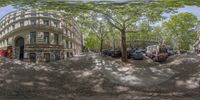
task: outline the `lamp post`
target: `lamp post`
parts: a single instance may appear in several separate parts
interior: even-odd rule
[[[102,17],[97,17],[97,19],[99,23],[99,32],[98,32],[100,36],[98,36],[98,37],[100,41],[100,55],[102,53],[103,45],[103,37],[102,24],[102,19],[103,21]]]

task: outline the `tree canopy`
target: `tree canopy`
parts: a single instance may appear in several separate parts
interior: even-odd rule
[[[195,28],[197,25],[198,20],[197,17],[190,13],[184,12],[186,13],[182,13],[175,15],[171,16],[169,21],[168,21],[164,23],[163,24],[163,28],[165,31],[167,43],[171,43],[175,48],[179,49],[188,50],[190,49],[190,45],[192,45],[195,41],[197,37],[197,32],[195,32]]]
[[[126,62],[127,60],[126,47],[127,49],[126,42],[127,33],[133,34],[131,35],[134,36],[133,32],[134,33],[140,34],[140,36],[144,38],[151,36],[155,36],[155,31],[159,31],[159,29],[157,30],[152,31],[150,24],[155,23],[164,19],[164,17],[162,16],[164,12],[170,12],[175,11],[175,9],[182,7],[186,5],[194,5],[199,6],[200,4],[199,0],[131,0],[124,2],[101,1],[85,2],[81,1],[63,0],[58,1],[56,0],[48,0],[50,1],[42,0],[1,0],[0,2],[0,6],[12,5],[17,8],[22,9],[28,9],[33,8],[31,9],[50,10],[56,10],[64,12],[64,13],[67,17],[76,18],[76,21],[79,22],[80,27],[83,33],[84,32],[88,33],[86,32],[86,27],[83,25],[90,25],[91,23],[90,19],[92,17],[87,15],[91,15],[95,14],[102,17],[102,18],[106,20],[106,24],[110,26],[114,29],[118,31],[121,35],[122,61]],[[141,26],[134,28],[137,23],[142,20],[146,20],[141,24]],[[92,27],[93,26],[87,26],[88,30],[87,31],[91,31]],[[170,37],[166,35],[166,39],[170,40]],[[191,18],[190,14],[189,17],[195,21],[195,18]],[[170,23],[175,22],[177,21],[169,20],[173,22],[168,22]],[[186,29],[190,28],[189,27],[185,28],[186,26],[183,27]],[[184,17],[186,16],[184,15],[179,15]],[[168,26],[166,22],[166,24],[164,27]],[[188,25],[192,25],[189,22]],[[186,49],[186,46],[182,46]],[[182,45],[178,45],[180,46],[181,49]],[[188,44],[190,44],[189,41]],[[85,23],[87,24],[82,24]]]

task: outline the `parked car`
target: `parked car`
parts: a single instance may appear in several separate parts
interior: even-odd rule
[[[102,52],[103,53],[101,54],[108,55],[108,51],[109,53],[110,49],[103,49]]]
[[[140,50],[135,50],[134,52],[130,54],[130,56],[132,59],[139,60],[143,60],[144,58],[144,53]]]
[[[139,49],[141,52],[146,53],[146,49]]]
[[[0,48],[0,57],[7,57],[7,51],[5,50],[1,50]]]
[[[174,48],[167,48],[167,50],[168,56],[175,55],[177,53],[172,49]]]
[[[147,47],[146,56],[147,56],[155,61],[159,62],[163,62],[164,61],[168,58],[168,54],[167,49],[165,45],[151,45],[153,46],[149,46]]]
[[[121,57],[121,50],[117,49],[118,50],[112,50],[111,53],[111,57],[117,58]]]
[[[131,49],[127,49],[127,58],[130,59],[131,58],[131,54],[135,52],[136,48],[129,48]]]

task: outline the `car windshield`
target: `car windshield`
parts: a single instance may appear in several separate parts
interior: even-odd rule
[[[162,53],[166,53],[167,51],[167,49],[165,48],[159,48],[159,52]]]
[[[138,53],[142,53],[141,50],[137,50],[134,52]]]

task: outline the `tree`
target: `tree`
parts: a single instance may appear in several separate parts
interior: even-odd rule
[[[85,38],[85,44],[86,48],[93,49],[98,49],[100,46],[100,42],[98,40],[96,35],[91,33]]]
[[[52,10],[65,11],[66,15],[71,17],[75,16],[79,16],[83,14],[98,13],[103,15],[110,25],[116,29],[121,33],[121,39],[122,57],[122,61],[126,62],[127,61],[126,48],[126,33],[133,31],[135,31],[131,28],[133,24],[138,23],[136,22],[142,18],[146,18],[151,22],[153,23],[162,19],[163,19],[162,14],[163,12],[167,12],[174,11],[174,9],[181,7],[185,5],[200,5],[200,1],[199,3],[198,0],[160,0],[134,0],[123,2],[117,2],[119,3],[108,1],[96,1],[92,2],[70,1],[60,0],[62,1],[50,0],[52,1],[38,0],[17,0],[19,1],[13,0],[4,0],[0,2],[1,6],[4,6],[10,4],[14,5],[15,7],[26,8],[35,8],[45,10]]]
[[[92,14],[83,15],[78,17],[79,21],[80,24],[78,24],[82,27],[84,27],[84,30],[87,30],[87,32],[92,33],[96,36],[100,44],[100,48],[99,49],[100,53],[102,52],[104,41],[108,33],[109,29],[107,28],[107,24],[103,18],[102,20],[102,17],[95,13],[90,13]],[[84,20],[85,21],[80,21],[80,20]]]
[[[98,40],[99,40],[100,44],[100,53],[102,53],[103,45],[103,44],[108,32],[108,30],[107,26],[105,22],[100,16],[96,15],[97,16],[93,16],[92,18],[93,20],[92,21],[93,25],[92,23],[89,28],[90,28],[94,31],[92,32],[95,32]]]
[[[131,4],[126,4],[126,6],[122,5],[123,6],[111,7],[109,9],[103,10],[94,10],[97,12],[103,15],[104,17],[112,27],[116,28],[121,34],[121,45],[122,57],[121,57],[123,62],[127,62],[127,51],[126,48],[127,50],[126,42],[127,44],[126,38],[126,34],[128,30],[131,26],[132,24],[137,22],[138,21],[140,16],[141,16],[142,12],[141,8],[138,6],[141,6],[141,4],[135,4],[134,6]],[[121,9],[120,11],[118,10]],[[131,12],[133,13],[128,13]]]
[[[102,14],[102,15],[108,22],[111,25],[121,33],[121,38],[122,58],[122,62],[127,62],[126,40],[126,33],[131,30],[131,26],[139,20],[140,20],[140,17],[146,16],[150,18],[150,19],[154,18],[153,22],[154,21],[157,20],[160,15],[164,9],[162,6],[162,10],[159,5],[158,7],[159,4],[152,2],[147,2],[149,3],[143,2],[133,2],[121,4],[119,3],[112,3],[100,4],[93,2],[89,2],[85,3],[81,2],[77,3],[71,3],[62,1],[58,2],[53,1],[47,2],[43,2],[45,1],[40,2],[36,0],[39,7],[37,7],[43,9],[60,10],[64,10],[68,16],[78,16],[84,13],[87,14],[91,13],[95,13]],[[26,1],[22,0],[23,1],[17,1],[19,2],[15,4],[21,5],[26,4],[28,5]],[[155,4],[156,6],[156,11],[152,11],[151,9],[148,8],[155,8]],[[31,5],[31,4],[29,1],[30,5],[28,6],[32,6],[35,7],[35,5]],[[157,16],[156,18],[155,20],[155,16]],[[147,14],[150,13],[152,14]]]
[[[176,48],[180,50],[182,49],[183,50],[188,50],[190,49],[190,45],[192,45],[197,36],[197,34],[194,29],[195,29],[196,24],[197,26],[197,21],[198,21],[196,16],[190,13],[184,12],[186,13],[182,13],[175,15],[171,16],[169,21],[168,21],[164,23],[163,24],[163,29],[165,30],[166,38],[168,41],[169,43],[169,41],[174,45],[175,45]]]

